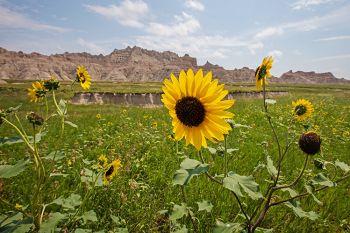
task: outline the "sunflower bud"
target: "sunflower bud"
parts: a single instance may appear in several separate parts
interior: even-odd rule
[[[42,117],[37,114],[33,112],[30,112],[26,117],[28,121],[34,125],[38,125],[39,126],[43,124],[44,120]]]
[[[57,90],[58,89],[60,85],[59,81],[52,77],[48,80],[44,81],[44,84],[43,84],[46,90],[50,91],[55,90]]]
[[[320,136],[314,132],[310,131],[303,134],[301,136],[299,140],[299,146],[302,151],[309,155],[313,155],[319,152],[320,151],[321,141]]]

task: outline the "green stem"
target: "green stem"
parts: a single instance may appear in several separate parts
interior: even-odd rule
[[[29,143],[28,139],[21,131],[18,127],[6,119],[7,118],[2,117],[1,119],[8,124],[14,128],[19,134],[23,140],[27,145],[32,152],[34,152],[34,150],[33,146]]]
[[[183,200],[187,205],[187,198],[185,190],[185,186],[183,184],[181,187],[182,197],[183,195]],[[196,225],[194,219],[194,218],[189,210],[188,209],[188,213],[194,228],[194,231],[197,232]]]
[[[61,138],[63,137],[64,129],[64,112],[62,112],[57,103],[57,100],[56,99],[54,90],[52,91],[53,95],[53,100],[55,105],[57,109],[58,114],[61,116],[61,132],[60,136]]]
[[[224,177],[227,177],[228,169],[227,154],[227,135],[224,135],[224,160],[225,168],[224,166],[225,171],[224,169],[225,174]]]

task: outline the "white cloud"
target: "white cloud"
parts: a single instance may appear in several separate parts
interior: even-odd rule
[[[185,0],[185,6],[191,9],[198,11],[204,11],[205,8],[203,4],[198,0]]]
[[[123,0],[120,5],[111,5],[107,7],[96,5],[84,5],[87,9],[108,18],[118,21],[121,25],[139,28],[143,27],[142,19],[146,16],[149,11],[148,5],[142,0]]]
[[[200,28],[200,24],[199,21],[192,16],[187,14],[183,12],[181,16],[175,16],[175,21],[172,25],[168,25],[155,22],[151,22],[146,30],[148,32],[154,35],[161,36],[169,37],[172,36],[186,36],[196,31]]]
[[[293,4],[292,5],[293,9],[298,10],[310,7],[311,6],[316,6],[322,4],[333,2],[335,1],[333,0],[299,0]]]
[[[303,54],[300,50],[296,49],[295,48],[292,52],[293,54],[299,56]]]
[[[274,58],[281,57],[283,55],[282,51],[278,50],[273,50],[269,52],[268,55],[274,57]]]
[[[326,61],[331,60],[346,59],[350,59],[350,54],[342,54],[344,55],[340,55],[330,56],[322,57],[312,60],[315,61]]]
[[[100,46],[95,43],[87,41],[81,38],[78,38],[77,43],[84,48],[85,52],[88,52],[94,54],[107,54],[106,49]]]
[[[255,36],[255,38],[259,39],[263,39],[269,37],[277,35],[282,35],[284,33],[283,28],[279,27],[268,27],[258,32]]]
[[[330,37],[317,39],[316,41],[331,41],[344,40],[348,40],[350,39],[350,35],[342,35],[344,36],[340,36]]]
[[[38,31],[51,31],[63,33],[62,32],[68,31],[69,30],[59,27],[50,25],[37,22],[20,13],[9,9],[3,6],[0,6],[0,28],[19,28]]]

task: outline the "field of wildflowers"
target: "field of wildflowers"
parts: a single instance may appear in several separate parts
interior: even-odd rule
[[[205,74],[200,70],[195,73],[191,70],[181,71],[178,77],[171,75],[162,85],[164,107],[148,109],[144,108],[106,105],[72,106],[66,98],[70,95],[55,78],[34,82],[28,90],[12,87],[1,87],[1,97],[0,156],[0,228],[1,232],[346,232],[350,230],[349,172],[350,130],[349,104],[350,88],[340,91],[336,88],[328,90],[310,87],[313,92],[290,91],[289,95],[269,100],[264,93],[271,87],[267,84],[273,59],[267,56],[256,70],[256,88],[263,93],[263,98],[255,99],[223,100],[229,90],[212,78],[212,73]],[[88,89],[94,85],[88,72],[83,66],[78,66],[75,80],[84,89]],[[79,89],[74,83],[70,88]]]

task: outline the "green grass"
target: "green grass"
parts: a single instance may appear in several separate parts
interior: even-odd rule
[[[68,105],[68,120],[78,125],[78,129],[67,126],[63,137],[59,136],[60,126],[58,117],[50,119],[46,135],[40,143],[40,152],[43,157],[53,151],[60,150],[64,153],[65,157],[57,163],[50,160],[45,160],[47,171],[67,174],[67,177],[51,177],[44,187],[44,203],[48,203],[62,195],[67,196],[72,193],[83,195],[89,190],[81,181],[81,171],[91,166],[86,161],[95,162],[100,154],[105,154],[110,160],[118,158],[122,161],[123,167],[109,187],[97,187],[85,210],[95,210],[99,221],[82,226],[94,231],[114,229],[118,225],[111,220],[111,213],[126,221],[119,226],[126,226],[130,232],[167,232],[168,219],[157,211],[173,208],[171,203],[181,204],[183,201],[180,188],[172,185],[172,179],[184,155],[199,160],[197,153],[191,145],[186,147],[183,141],[179,142],[180,155],[176,155],[175,142],[169,137],[172,131],[170,117],[164,107],[152,109],[109,105],[90,105],[84,106]],[[294,85],[271,85],[268,89],[290,91],[287,96],[277,98],[277,104],[270,107],[272,119],[277,126],[277,133],[284,145],[286,127],[291,111],[291,101],[300,98],[307,98],[315,105],[315,113],[312,119],[313,127],[322,136],[322,152],[314,157],[333,162],[337,160],[350,164],[350,120],[349,109],[350,87],[346,86]],[[296,217],[288,206],[273,207],[262,224],[263,228],[274,228],[274,232],[348,232],[350,228],[350,183],[349,178],[336,187],[317,193],[317,198],[324,203],[320,206],[310,197],[301,200],[301,206],[306,211],[314,211],[320,214],[320,218],[314,221]],[[249,128],[235,128],[228,137],[228,147],[240,149],[229,158],[229,169],[241,175],[249,175],[259,163],[266,163],[266,154],[270,155],[276,163],[278,157],[277,150],[272,134],[262,110],[262,99],[237,99],[231,111],[235,113],[234,122],[249,126]],[[188,200],[187,204],[192,207],[197,219],[200,232],[211,232],[217,219],[227,223],[240,218],[238,203],[229,191],[207,180],[206,176],[202,175],[192,179],[186,189]],[[30,84],[14,84],[0,85],[0,98],[1,108],[5,108],[23,103],[19,113],[20,118],[25,120],[25,114],[30,111],[45,112],[45,103],[29,103],[25,90]],[[33,169],[28,169],[16,178],[4,179],[0,197],[14,203],[29,204],[32,193]],[[91,91],[136,92],[161,92],[161,83],[141,83],[97,83]],[[293,144],[283,164],[281,176],[288,182],[296,177],[303,163],[304,157],[297,144]],[[11,164],[22,158],[30,158],[28,150],[21,144],[0,146],[0,163]],[[221,174],[223,170],[223,157],[212,155],[204,148],[203,153],[211,174]],[[265,168],[254,174],[263,194],[267,188],[269,176]],[[209,200],[214,206],[210,213],[196,211],[198,201]],[[256,87],[250,85],[226,85],[230,91],[250,91]],[[80,91],[76,84],[73,90],[68,84],[63,86],[60,97],[68,98],[75,90]],[[15,131],[4,124],[0,126],[0,136],[14,136]],[[247,198],[242,198],[248,213],[252,213],[253,207],[257,202]],[[319,172],[310,161],[307,167],[306,176]],[[193,228],[189,218],[184,218],[179,221],[189,229]],[[289,135],[296,142],[303,129],[295,126],[296,135]],[[58,206],[48,206],[47,212],[62,211]],[[0,202],[1,212],[10,211],[10,207]],[[295,187],[300,193],[305,191],[302,184]],[[286,193],[278,192],[276,198],[287,197]],[[330,165],[327,172],[331,175],[335,173]],[[224,144],[219,143],[208,145],[215,148]],[[29,123],[23,123],[25,128],[30,130]],[[95,114],[100,114],[102,118],[98,120]],[[52,103],[50,111],[54,111]],[[68,161],[73,163],[70,167]]]

